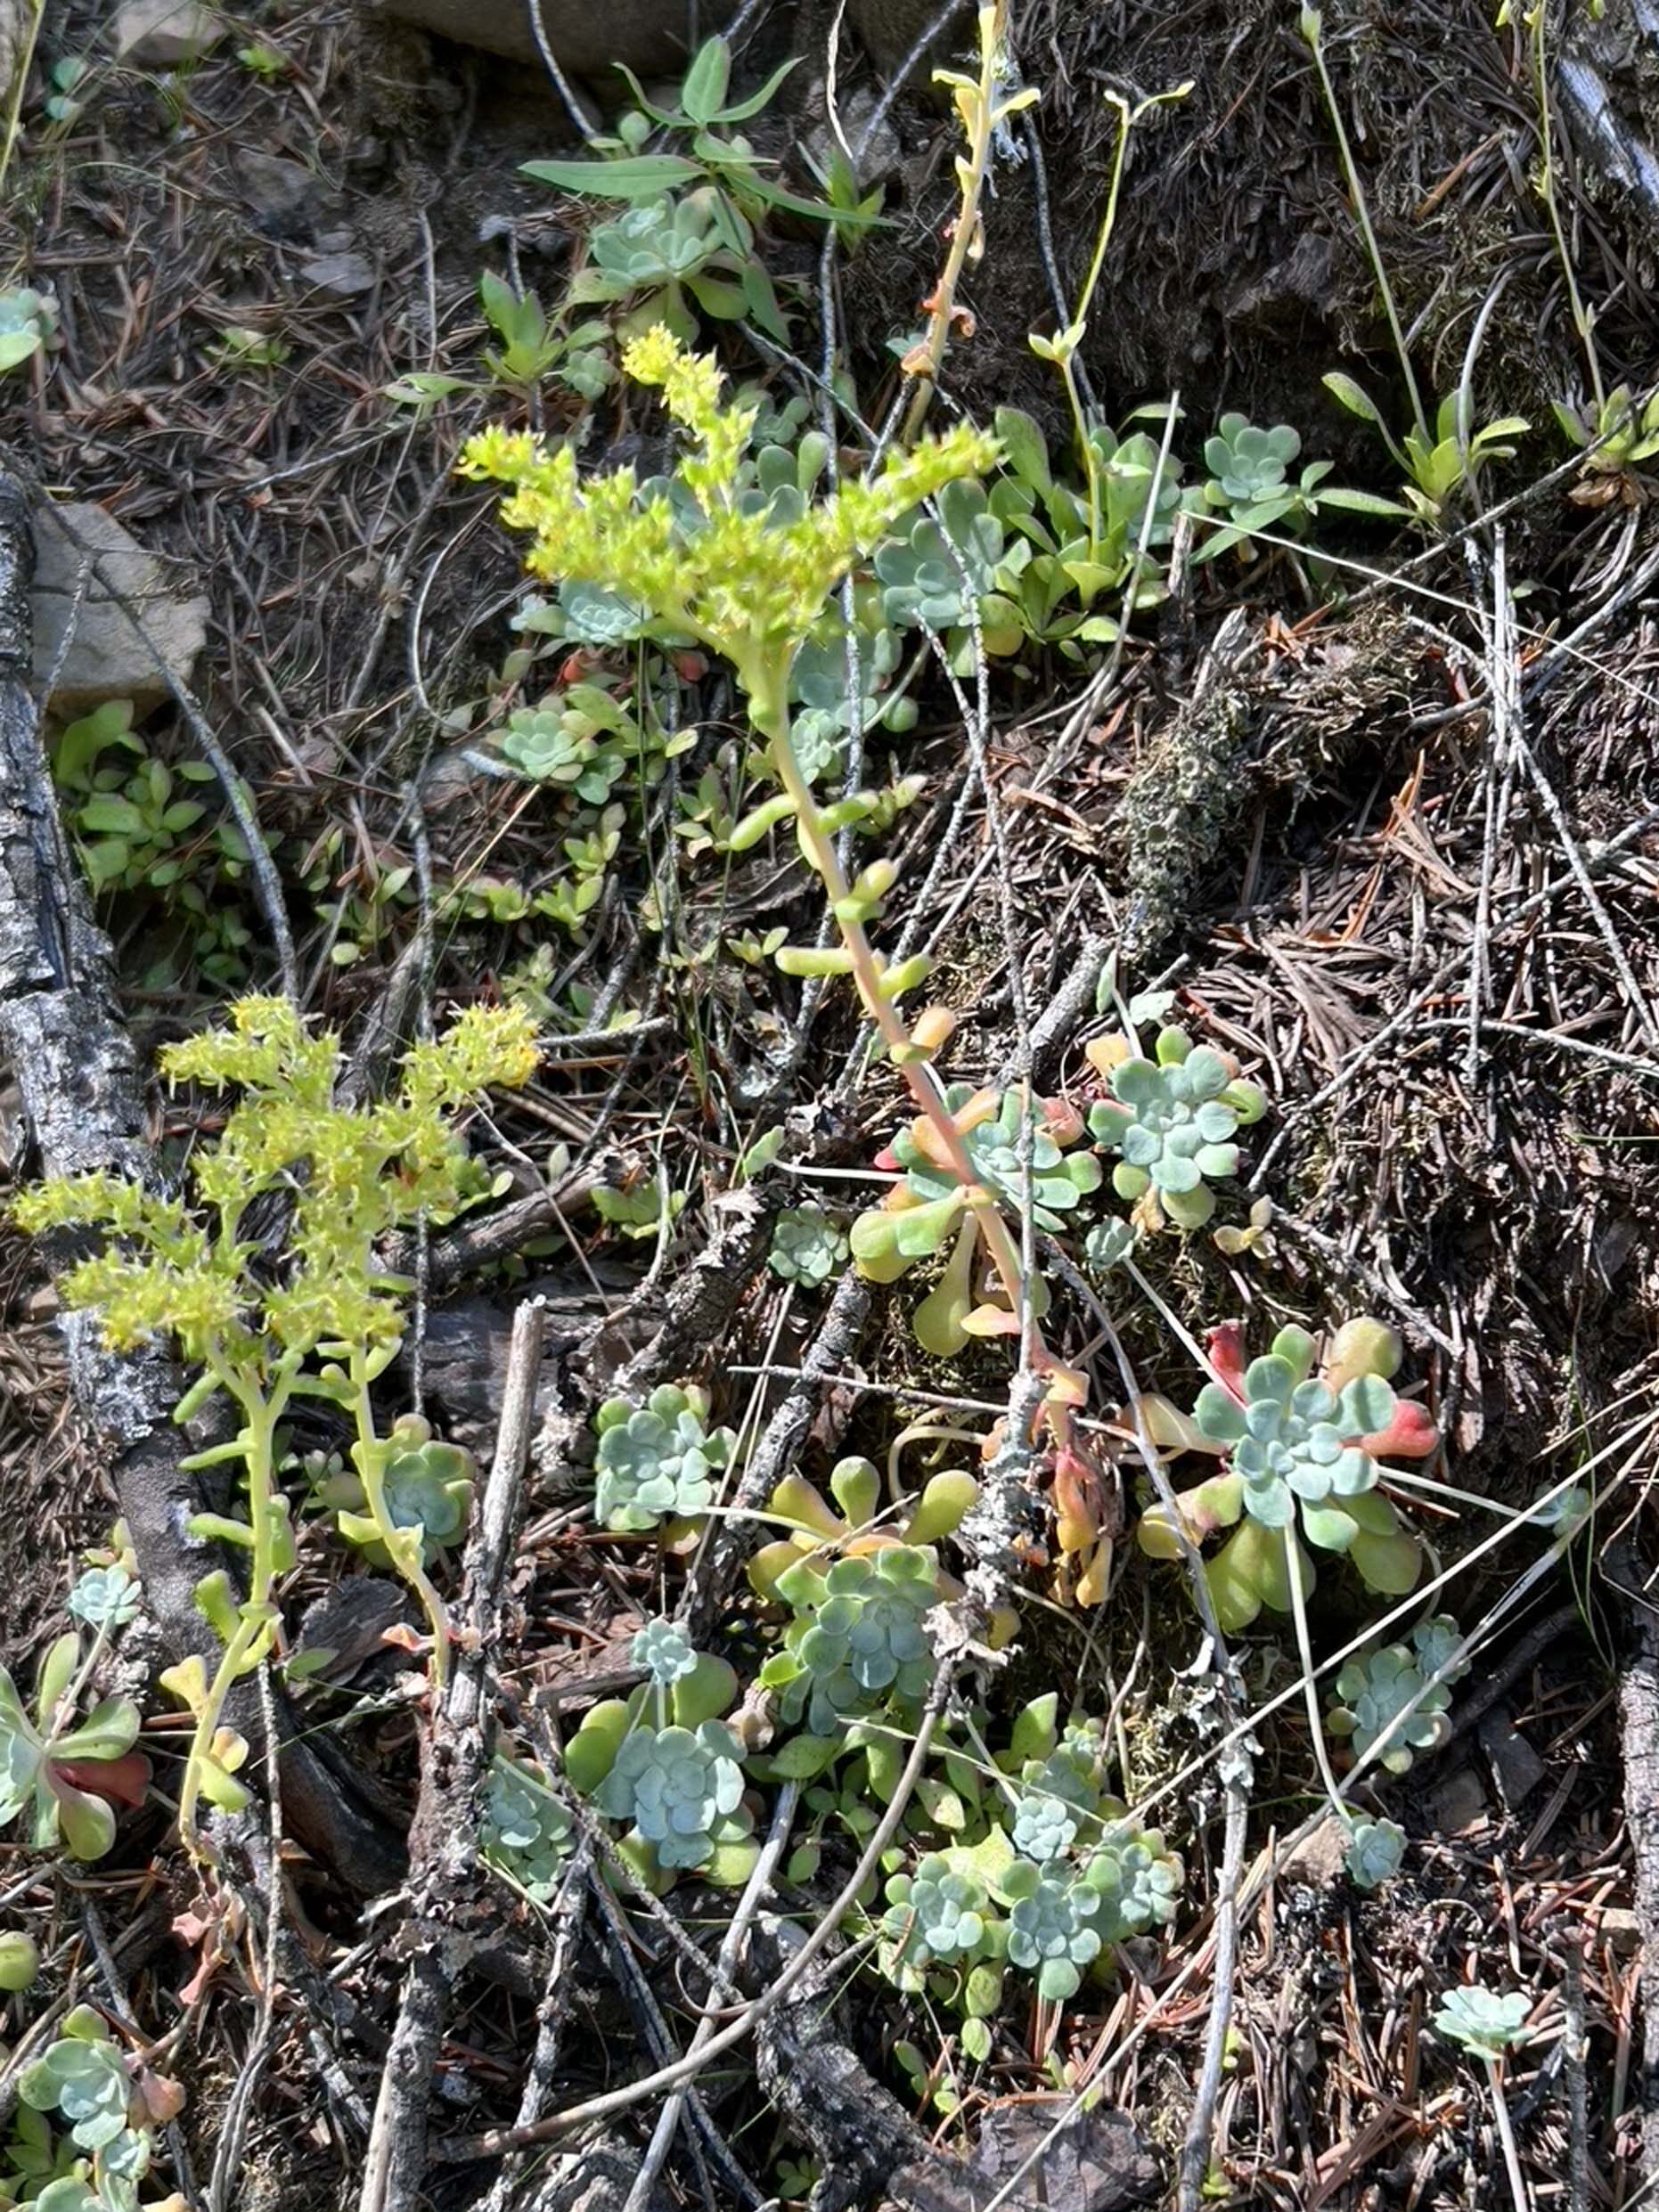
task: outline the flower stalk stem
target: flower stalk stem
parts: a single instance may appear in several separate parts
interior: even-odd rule
[[[981,1183],[932,1067],[914,1057],[911,1031],[896,1003],[881,992],[883,965],[861,923],[838,918],[838,929],[851,962],[853,980],[917,1106],[933,1130],[952,1170],[967,1192],[1012,1310],[1020,1315],[1027,1303],[1026,1280],[1020,1256],[1006,1221]],[[847,899],[851,889],[832,837],[823,825],[815,796],[794,754],[787,701],[788,660],[756,682],[749,694],[750,719],[764,740],[782,788],[793,803],[800,845],[834,906]]]

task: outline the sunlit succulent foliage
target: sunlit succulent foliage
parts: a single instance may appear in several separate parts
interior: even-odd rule
[[[1061,1745],[1044,1760],[1027,1763],[1021,1790],[1014,1807],[1010,1833],[1017,1852],[1041,1864],[1062,1857],[1084,1832],[1098,1834],[1099,1823],[1092,1818],[1101,1796],[1092,1759],[1082,1745]]]
[[[693,1672],[699,1659],[687,1631],[676,1622],[660,1619],[648,1623],[634,1636],[629,1651],[634,1664],[642,1668],[658,1689],[667,1689]]]
[[[981,1297],[977,1276],[983,1201],[971,1194],[982,1190],[1005,1216],[1018,1220],[1026,1204],[1026,1147],[1029,1147],[1031,1212],[1037,1228],[1055,1234],[1101,1179],[1100,1163],[1088,1151],[1067,1151],[1083,1134],[1079,1116],[1062,1101],[1036,1101],[1028,1131],[1021,1094],[952,1086],[945,1097],[975,1177],[973,1187],[961,1181],[930,1121],[920,1115],[901,1133],[878,1163],[903,1171],[879,1206],[859,1216],[852,1227],[852,1251],[860,1273],[882,1283],[895,1281],[919,1261],[952,1245],[942,1279],[912,1317],[912,1328],[922,1348],[944,1358],[960,1351],[971,1335],[1009,1333],[1018,1321],[990,1296]]]
[[[944,1471],[931,1477],[901,1518],[881,1518],[881,1480],[871,1460],[850,1455],[836,1464],[829,1477],[833,1509],[815,1485],[794,1473],[781,1480],[768,1500],[767,1513],[794,1525],[790,1536],[763,1547],[751,1558],[747,1571],[752,1586],[764,1597],[775,1598],[782,1572],[805,1560],[814,1562],[818,1573],[826,1571],[830,1556],[870,1555],[896,1545],[929,1547],[953,1534],[980,1496],[977,1481],[965,1471]],[[937,1583],[943,1595],[957,1595],[960,1588],[940,1570]]]
[[[838,1220],[814,1204],[783,1210],[775,1220],[768,1263],[781,1279],[805,1287],[817,1287],[829,1280],[846,1261],[850,1248],[846,1233]]]
[[[574,1845],[574,1824],[570,1814],[536,1769],[499,1751],[492,1759],[481,1814],[479,1833],[481,1857],[541,1904],[548,1901],[557,1890],[563,1865]]]
[[[937,1962],[958,1966],[983,1955],[989,1946],[991,1902],[983,1883],[965,1873],[953,1872],[944,1857],[931,1855],[922,1859],[913,1876],[901,1873],[890,1878],[885,1890],[890,1905],[880,1924],[892,1947],[892,1960],[915,1977]],[[915,1982],[895,1975],[903,1986],[917,1986]]]
[[[911,1705],[924,1695],[934,1676],[934,1660],[923,1621],[939,1598],[936,1557],[930,1549],[895,1545],[869,1555],[837,1559],[821,1578],[804,1561],[778,1578],[776,1593],[797,1611],[784,1637],[784,1647],[763,1669],[762,1683],[779,1690],[781,1717],[792,1724],[804,1718],[814,1735],[834,1736],[849,1718],[873,1713],[894,1702]]]
[[[1181,1857],[1167,1849],[1162,1831],[1140,1828],[1124,1816],[1112,1819],[1099,1842],[1089,1854],[1084,1877],[1102,1896],[1108,1941],[1159,1930],[1173,1922],[1185,1877]],[[1120,1816],[1125,1811],[1119,1800],[1111,1801]]]
[[[1434,1748],[1447,1736],[1452,1684],[1468,1671],[1467,1662],[1454,1662],[1461,1634],[1451,1616],[1437,1616],[1415,1628],[1410,1645],[1394,1644],[1358,1655],[1343,1668],[1336,1678],[1336,1700],[1326,1722],[1332,1735],[1351,1737],[1356,1755],[1363,1759],[1385,1734],[1388,1744],[1377,1762],[1393,1773],[1405,1773],[1412,1765],[1415,1752]]]
[[[1438,2035],[1489,2062],[1531,2038],[1527,2022],[1532,2003],[1523,1992],[1499,1993],[1477,1984],[1459,1987],[1444,1994],[1431,2020]]]
[[[1349,1822],[1344,1866],[1357,1888],[1368,1890],[1377,1888],[1397,1873],[1403,1860],[1406,1839],[1403,1830],[1390,1819],[1358,1819]]]
[[[1301,436],[1288,424],[1263,430],[1240,413],[1231,412],[1221,416],[1215,433],[1205,443],[1204,458],[1216,497],[1213,505],[1249,506],[1283,485],[1288,467],[1301,450]]]
[[[1204,1437],[1228,1449],[1230,1466],[1243,1480],[1245,1510],[1267,1528],[1286,1529],[1295,1520],[1296,1503],[1313,1509],[1374,1489],[1379,1468],[1365,1447],[1368,1439],[1388,1430],[1397,1402],[1390,1384],[1377,1375],[1357,1375],[1338,1392],[1311,1375],[1313,1343],[1302,1330],[1281,1330],[1271,1352],[1249,1363],[1238,1391],[1220,1383],[1205,1385],[1193,1408],[1193,1417]],[[1304,1513],[1312,1541],[1321,1541],[1318,1522]]]
[[[1398,1370],[1402,1350],[1396,1333],[1365,1317],[1336,1332],[1314,1377],[1314,1341],[1301,1328],[1282,1329],[1266,1358],[1247,1363],[1241,1330],[1230,1326],[1212,1333],[1208,1354],[1215,1380],[1202,1391],[1189,1417],[1163,1399],[1141,1399],[1140,1412],[1160,1450],[1211,1452],[1227,1462],[1223,1473],[1178,1495],[1176,1504],[1189,1537],[1197,1545],[1224,1528],[1236,1531],[1205,1567],[1212,1597],[1223,1628],[1246,1628],[1264,1604],[1281,1612],[1291,1610],[1290,1559],[1305,1592],[1313,1587],[1313,1567],[1299,1543],[1287,1548],[1285,1534],[1295,1527],[1312,1547],[1349,1556],[1369,1588],[1398,1596],[1412,1588],[1421,1567],[1421,1549],[1377,1486],[1383,1459],[1424,1457],[1438,1447],[1438,1433],[1421,1405],[1397,1398],[1386,1379]],[[1141,1548],[1164,1558],[1178,1557],[1180,1549],[1165,1509],[1155,1505],[1141,1517]]]
[[[1120,1197],[1147,1202],[1153,1226],[1164,1216],[1181,1228],[1200,1228],[1214,1211],[1214,1196],[1208,1185],[1237,1175],[1239,1155],[1233,1139],[1239,1126],[1259,1120],[1267,1103],[1260,1088],[1239,1078],[1234,1062],[1205,1046],[1195,1047],[1184,1031],[1171,1025],[1159,1033],[1153,1058],[1115,1057],[1108,1048],[1090,1054],[1105,1070],[1113,1098],[1095,1104],[1088,1119],[1091,1134],[1121,1155],[1111,1179]]]
[[[477,1463],[465,1449],[436,1438],[424,1417],[406,1414],[395,1423],[387,1440],[391,1450],[381,1481],[386,1514],[393,1528],[419,1532],[421,1559],[426,1564],[464,1537],[470,1507]],[[360,1476],[340,1475],[324,1483],[319,1494],[325,1503],[337,1506],[339,1531],[376,1565],[388,1564],[389,1555],[374,1516],[362,1510],[366,1492]]]
[[[50,346],[57,337],[58,305],[53,294],[25,287],[14,287],[0,292],[0,373],[20,364]]]
[[[108,1698],[81,1720],[68,1696],[78,1682],[84,1654],[80,1638],[71,1631],[51,1645],[39,1667],[33,1710],[26,1708],[8,1671],[0,1667],[0,1829],[28,1814],[27,1842],[35,1849],[50,1849],[61,1839],[74,1859],[93,1861],[110,1850],[116,1838],[115,1806],[138,1807],[143,1803],[150,1775],[149,1759],[134,1751],[142,1718],[130,1697]]]
[[[134,2099],[131,2080],[119,2052],[90,2008],[82,2007],[66,2025],[79,2028],[57,2039],[20,2076],[18,2085],[20,2100],[32,2110],[58,2112],[68,2125],[72,2142],[84,2151],[101,2151],[126,2132]]]
[[[595,1803],[610,1817],[632,1823],[641,1836],[654,1847],[658,1863],[665,1868],[698,1868],[710,1858],[725,1823],[737,1812],[742,1800],[741,1749],[728,1726],[712,1718],[691,1729],[678,1726],[637,1727],[624,1739],[610,1771],[595,1793]]]
[[[507,483],[506,520],[535,535],[527,565],[537,573],[619,595],[642,608],[654,632],[696,641],[731,660],[748,697],[782,704],[793,655],[814,629],[840,579],[885,540],[901,518],[950,482],[981,472],[996,458],[995,441],[965,428],[889,456],[870,481],[849,477],[826,500],[745,498],[744,466],[756,410],[723,404],[721,374],[711,356],[692,356],[660,323],[631,341],[625,356],[625,371],[635,383],[661,388],[670,413],[697,441],[669,478],[642,487],[630,469],[582,481],[570,447],[547,448],[529,435],[492,426],[470,441],[462,464],[466,473]]]
[[[129,1623],[139,1612],[140,1593],[137,1582],[127,1567],[118,1563],[89,1567],[78,1577],[67,1599],[68,1612],[95,1629],[111,1628]]]
[[[946,486],[936,502],[937,516],[918,513],[906,534],[880,548],[875,559],[886,620],[896,627],[924,627],[941,633],[966,624],[977,602],[990,590],[1004,543],[1003,526],[988,509],[985,493],[977,483],[960,482]]]
[[[601,748],[571,710],[560,706],[514,709],[498,741],[503,758],[527,780],[567,788],[592,804],[603,805],[625,765],[620,755]]]
[[[1050,2001],[1061,2001],[1075,1994],[1082,1983],[1083,1972],[1099,1955],[1104,1944],[1099,1924],[1104,1901],[1100,1891],[1061,1860],[1042,1868],[1022,1858],[1006,1872],[1001,1886],[1010,1901],[1007,1955],[1011,1963],[1035,1973],[1040,1995]]]
[[[597,1454],[596,1511],[602,1526],[621,1530],[648,1530],[668,1520],[696,1516],[713,1504],[715,1475],[729,1465],[736,1438],[729,1428],[707,1426],[710,1400],[698,1386],[662,1385],[653,1392],[642,1408],[622,1399],[607,1401],[596,1415]]]

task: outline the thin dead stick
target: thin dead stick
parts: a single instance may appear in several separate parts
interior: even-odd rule
[[[1199,2212],[1211,2163],[1214,2114],[1221,2090],[1234,1999],[1238,1901],[1254,1775],[1251,1740],[1246,1733],[1230,1743],[1218,1764],[1226,1806],[1222,1862],[1214,1906],[1215,1965],[1204,2063],[1181,2156],[1179,2173],[1179,2212]],[[1083,1277],[1078,1277],[1073,1288],[1081,1287],[1111,1347],[1128,1407],[1133,1409],[1135,1444],[1176,1538],[1208,1647],[1224,1722],[1233,1722],[1245,1701],[1238,1669],[1217,1617],[1202,1557],[1183,1521],[1165,1466],[1147,1430],[1137,1379],[1116,1326]]]
[[[799,1793],[799,1783],[787,1779],[779,1794],[769,1834],[723,1939],[715,1970],[709,1998],[685,2055],[692,2058],[704,2049],[715,2033],[716,2011],[723,1991],[730,1988],[749,1926],[765,1898],[791,1829]],[[624,2212],[646,2212],[684,2110],[688,2091],[683,2085],[670,2094],[625,2206]]]
[[[364,2160],[359,2212],[400,2212],[421,2193],[427,2160],[427,2104],[458,1961],[453,1901],[467,1893],[475,1862],[478,1791],[486,1766],[486,1710],[488,1669],[531,1439],[545,1317],[540,1300],[526,1302],[515,1311],[495,1453],[463,1564],[464,1599],[457,1608],[460,1656],[425,1749],[421,1797],[411,1831],[410,1935],[413,1949],[380,2086]]]
[[[592,1845],[584,1835],[568,1864],[552,1909],[556,1932],[539,2010],[536,2044],[527,2069],[515,2125],[526,2127],[539,2118],[558,2069],[566,2016],[575,1988],[573,1968],[585,1921]],[[510,2156],[478,2212],[505,2212],[516,2187],[520,2160]]]
[[[1504,533],[1495,532],[1492,568],[1491,616],[1483,623],[1491,714],[1489,720],[1490,739],[1484,771],[1485,816],[1480,877],[1471,946],[1468,985],[1468,1037],[1465,1062],[1465,1082],[1473,1089],[1479,1072],[1482,1007],[1489,962],[1489,934],[1491,896],[1498,850],[1510,788],[1514,734],[1521,726],[1521,707]]]

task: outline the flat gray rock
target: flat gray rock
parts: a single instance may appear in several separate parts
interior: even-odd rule
[[[126,0],[116,14],[114,42],[118,57],[136,67],[167,68],[180,65],[208,52],[225,37],[228,27],[221,17],[197,0]]]
[[[33,595],[35,688],[41,693],[50,685],[47,709],[61,720],[73,719],[111,699],[130,699],[139,720],[171,696],[162,668],[187,685],[205,644],[208,601],[132,537],[123,526],[95,504],[80,502],[36,510],[37,567]],[[77,608],[78,584],[89,555],[95,555],[109,583],[93,571]],[[110,593],[110,584],[131,603],[144,634]]]

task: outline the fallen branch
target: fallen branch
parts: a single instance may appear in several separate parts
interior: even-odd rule
[[[426,2119],[429,2090],[462,1947],[454,1927],[476,1867],[477,1797],[488,1761],[487,1665],[497,1636],[502,1594],[517,1524],[543,1342],[543,1312],[530,1302],[517,1310],[496,1452],[464,1558],[462,1595],[455,1608],[458,1661],[446,1695],[435,1713],[423,1759],[421,1792],[410,1837],[409,1918],[404,1943],[411,1956],[375,2108],[359,2201],[361,2212],[399,2212],[420,2197],[426,2167]]]

